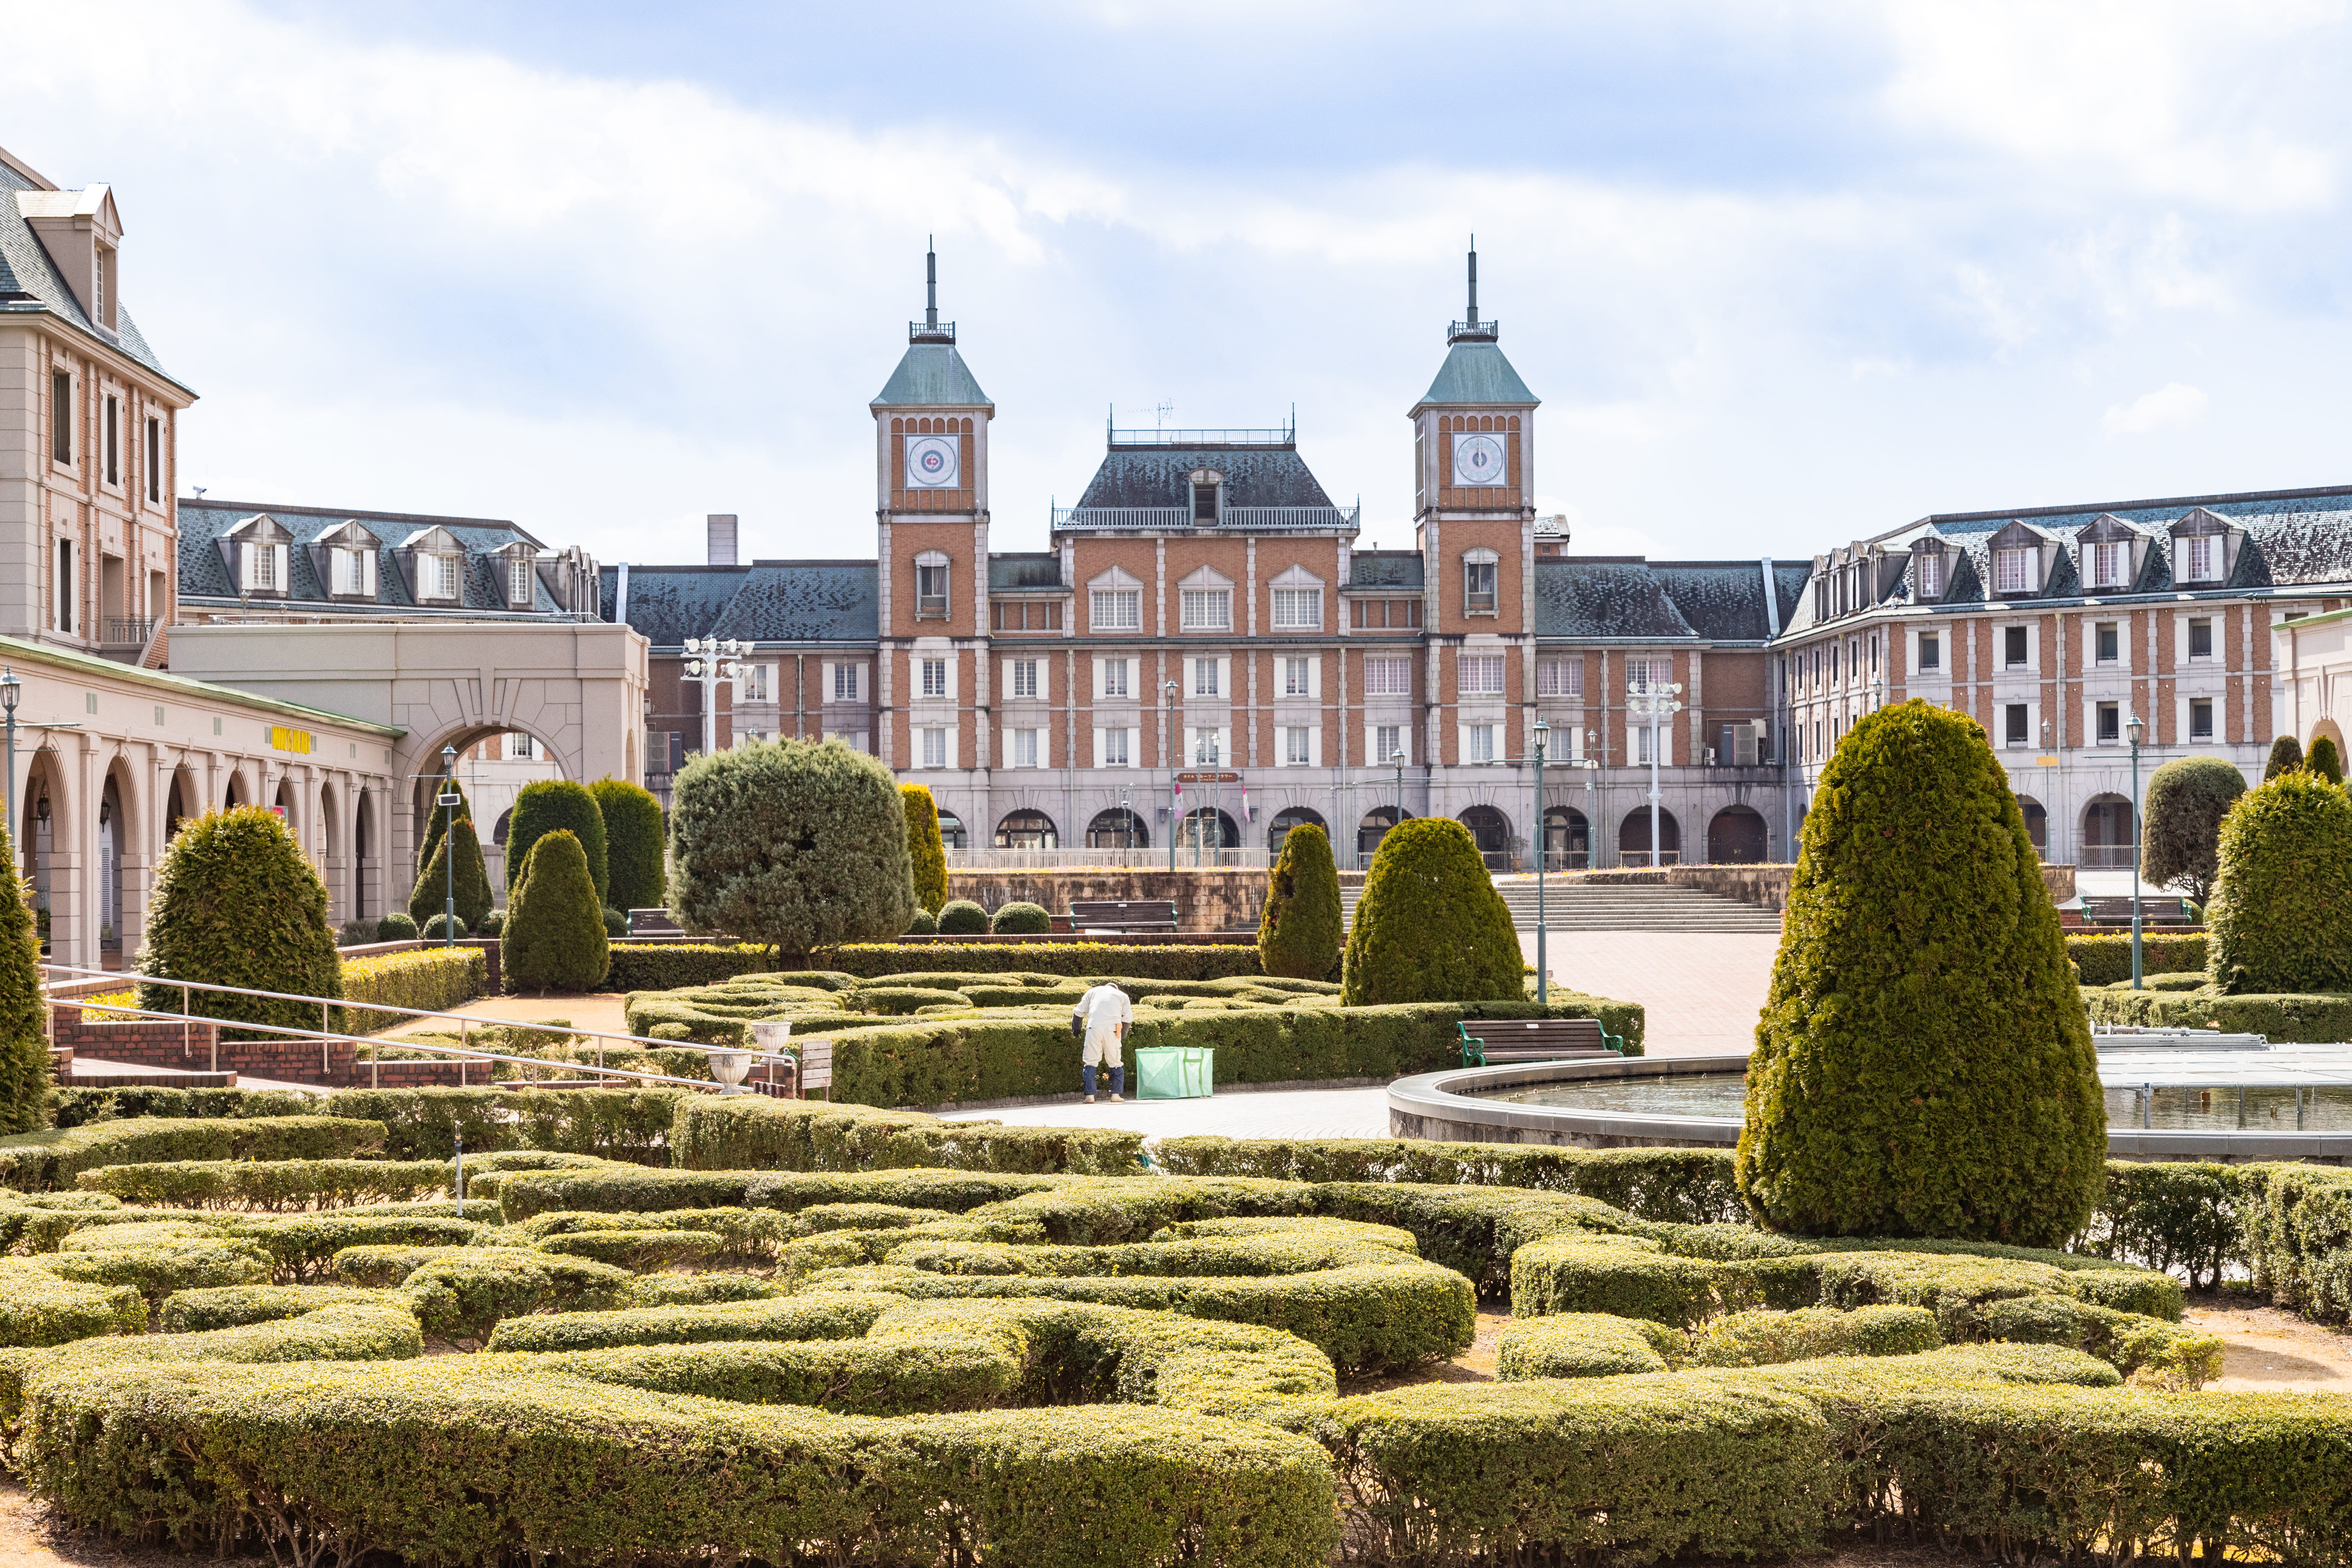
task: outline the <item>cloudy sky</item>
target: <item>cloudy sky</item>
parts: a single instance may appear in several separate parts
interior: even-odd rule
[[[758,556],[853,556],[871,550],[871,398],[920,309],[923,237],[938,234],[943,311],[996,407],[994,497],[998,548],[1041,548],[1050,500],[1072,501],[1097,461],[1108,406],[1126,424],[1268,425],[1297,405],[1302,449],[1330,491],[1366,502],[1366,542],[1409,543],[1409,407],[1434,372],[1461,300],[1465,237],[1479,235],[1483,309],[1537,394],[1538,505],[1570,516],[1580,550],[1673,556],[1802,554],[1934,511],[2352,482],[2347,450],[2347,23],[2341,5],[814,5],[171,0],[154,5],[0,0],[0,143],[65,186],[110,181],[125,220],[124,298],[166,364],[204,395],[184,427],[183,476],[233,500],[503,516],[612,560],[698,560],[703,513],[735,510]]]

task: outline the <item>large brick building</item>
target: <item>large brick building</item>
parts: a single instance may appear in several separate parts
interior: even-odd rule
[[[952,846],[1022,850],[1228,847],[1261,854],[1297,821],[1328,826],[1343,859],[1368,851],[1398,814],[1454,816],[1470,826],[1496,867],[1526,867],[1538,840],[1557,868],[1647,860],[1654,735],[1662,854],[1670,860],[1783,860],[1823,758],[1861,711],[1916,695],[1966,709],[1986,725],[2052,858],[2128,865],[2127,716],[2146,716],[2147,764],[2193,749],[2256,767],[2272,737],[2270,625],[2352,597],[2352,492],[2289,491],[1928,518],[1810,559],[1668,562],[1569,554],[1565,528],[1536,514],[1538,404],[1475,309],[1475,290],[1430,386],[1406,408],[1415,479],[1412,550],[1359,550],[1360,510],[1339,505],[1299,453],[1295,430],[1112,430],[1076,505],[1053,511],[1046,552],[992,552],[989,440],[996,409],[932,309],[874,402],[877,552],[871,560],[735,562],[733,518],[714,519],[714,553],[704,565],[604,567],[603,607],[654,643],[648,782],[705,744],[701,688],[681,678],[683,640],[714,636],[751,644],[744,675],[718,696],[712,745],[759,735],[840,736],[933,789]],[[1538,813],[1528,758],[1538,716],[1550,732],[1546,798]],[[1643,688],[1675,688],[1668,712],[1643,711]]]

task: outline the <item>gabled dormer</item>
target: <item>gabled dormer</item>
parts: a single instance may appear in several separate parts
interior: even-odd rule
[[[97,184],[77,191],[29,190],[13,193],[19,210],[89,321],[110,335],[119,330],[119,259],[123,230],[109,186]]]
[[[347,520],[320,532],[308,546],[312,571],[330,599],[353,603],[374,603],[378,598],[381,539],[356,520]]]
[[[436,525],[416,531],[405,538],[394,551],[395,564],[413,602],[423,607],[461,607],[465,602],[466,551],[462,543],[447,528]]]
[[[2062,559],[2061,542],[2055,535],[2021,521],[2012,521],[1995,532],[1987,544],[1990,564],[1989,598],[1997,602],[2040,596],[2047,589]]]
[[[2087,594],[2126,594],[2138,590],[2152,542],[2146,532],[2113,514],[2103,514],[2075,534],[2075,564],[2082,589]]]
[[[1928,605],[1942,603],[1953,586],[1953,552],[1940,535],[1931,532],[1913,542],[1908,552],[1907,584],[1913,603]]]
[[[241,597],[286,598],[290,592],[292,533],[268,513],[246,518],[221,533],[215,541],[230,579]]]
[[[535,567],[540,551],[534,544],[518,540],[498,552],[496,557],[501,602],[508,610],[526,612],[537,609],[539,576]]]
[[[2175,586],[2184,590],[2219,589],[2232,580],[2246,532],[2227,519],[2201,506],[2193,508],[2169,528],[2170,571]]]

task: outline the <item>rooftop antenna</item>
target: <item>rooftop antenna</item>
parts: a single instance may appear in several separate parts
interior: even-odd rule
[[[1468,296],[1467,324],[1474,329],[1478,325],[1477,297],[1477,258],[1475,233],[1470,236],[1470,247],[1468,254]]]
[[[1176,406],[1171,401],[1162,400],[1157,404],[1155,411],[1155,428],[1165,428],[1165,419],[1174,412]]]
[[[207,487],[198,486],[191,486],[197,500],[201,500],[206,490]]]
[[[937,282],[936,267],[935,236],[927,236],[927,304],[925,322],[927,331],[936,331],[938,328],[936,289]],[[1475,321],[1475,254],[1474,250],[1473,317]]]

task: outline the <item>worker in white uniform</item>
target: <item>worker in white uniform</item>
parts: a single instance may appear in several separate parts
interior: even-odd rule
[[[1110,1097],[1113,1101],[1122,1100],[1124,1088],[1123,1039],[1132,1021],[1132,1004],[1126,994],[1110,982],[1105,982],[1089,988],[1078,1001],[1072,1016],[1084,1026],[1083,1078],[1086,1103],[1096,1101],[1097,1066],[1108,1065],[1110,1070]]]

